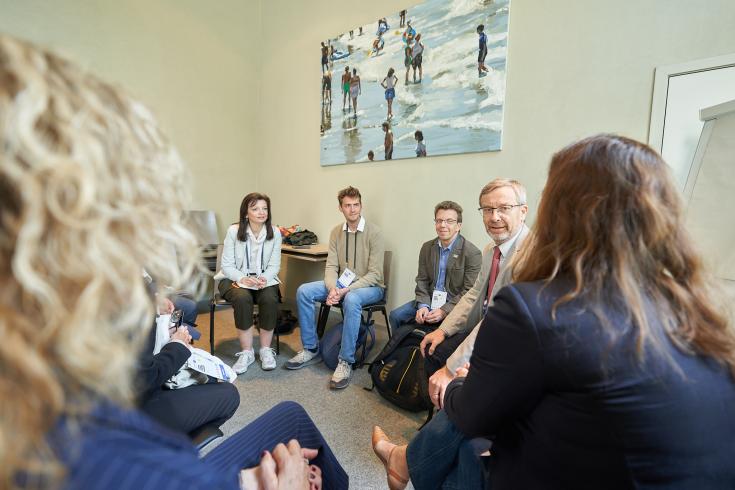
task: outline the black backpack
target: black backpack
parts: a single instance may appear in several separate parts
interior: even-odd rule
[[[331,369],[335,369],[338,363],[338,357],[341,346],[343,322],[340,322],[325,332],[320,342],[320,348],[324,364]],[[366,324],[361,318],[361,322],[356,347],[354,368],[360,368],[364,365],[367,358],[376,341],[376,336],[373,322]]]
[[[373,387],[387,400],[401,408],[414,412],[427,411],[432,405],[428,392],[428,381],[424,367],[424,359],[420,352],[420,344],[425,335],[424,331],[412,325],[406,325],[397,329],[388,343],[371,364],[369,370],[373,383]]]

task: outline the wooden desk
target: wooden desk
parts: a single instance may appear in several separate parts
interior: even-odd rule
[[[295,300],[298,287],[304,283],[324,279],[324,264],[326,261],[328,253],[328,244],[318,244],[312,245],[307,248],[295,248],[290,245],[282,244],[281,250],[282,256],[282,261],[279,276],[282,281],[281,287],[284,303],[296,309]]]
[[[282,255],[288,256],[297,259],[312,262],[325,262],[328,254],[328,244],[318,244],[307,246],[307,248],[297,247],[285,244],[282,244],[281,249]]]

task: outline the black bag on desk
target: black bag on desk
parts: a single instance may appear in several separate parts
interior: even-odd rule
[[[424,367],[424,359],[420,352],[420,344],[425,335],[424,331],[412,325],[404,325],[397,329],[388,343],[383,350],[372,362],[369,369],[373,383],[379,394],[392,403],[404,409],[414,412],[427,411],[432,405],[428,392],[428,381]]]
[[[318,243],[318,239],[316,234],[308,230],[302,230],[304,231],[295,232],[289,235],[283,239],[283,242],[289,245],[295,246],[312,245]]]

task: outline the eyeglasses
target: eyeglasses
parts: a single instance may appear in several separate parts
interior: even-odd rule
[[[458,223],[458,220],[454,219],[434,219],[434,224],[436,225],[440,225],[445,224],[449,226],[452,226]]]
[[[485,216],[490,216],[496,211],[502,215],[507,215],[514,209],[512,208],[523,206],[523,204],[516,204],[512,205],[504,205],[497,207],[481,207],[477,209]]]

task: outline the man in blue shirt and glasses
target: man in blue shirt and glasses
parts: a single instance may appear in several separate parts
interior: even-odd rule
[[[448,315],[465,292],[471,288],[481,268],[482,256],[478,248],[460,234],[462,223],[462,207],[454,201],[443,201],[435,206],[434,221],[437,237],[426,242],[422,245],[419,256],[418,273],[416,279],[415,299],[399,307],[391,312],[389,318],[391,327],[395,329],[404,324],[413,323],[429,326],[437,326]]]

